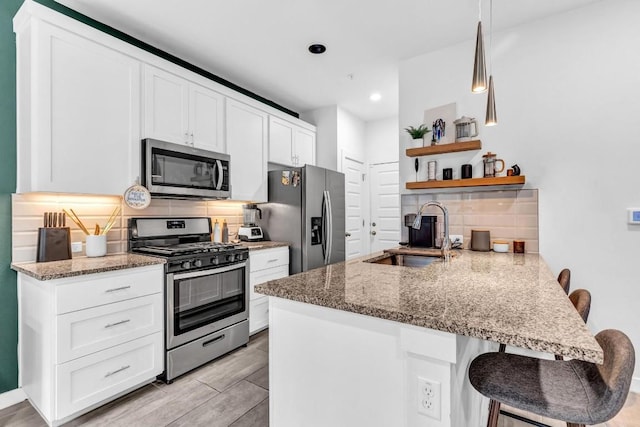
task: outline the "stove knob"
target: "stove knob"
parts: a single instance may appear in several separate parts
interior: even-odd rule
[[[202,260],[199,259],[194,261],[194,266],[198,268],[203,266],[201,265],[203,265]]]
[[[184,261],[181,265],[181,266],[183,269],[187,269],[191,268],[191,262],[189,261]]]
[[[211,259],[211,264],[214,265],[218,265],[219,263],[219,258],[220,257],[216,256],[212,258]]]
[[[230,262],[234,261],[234,255],[232,254],[228,255],[227,254],[226,259],[229,263]]]

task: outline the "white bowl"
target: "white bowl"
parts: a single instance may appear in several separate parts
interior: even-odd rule
[[[493,251],[496,252],[505,253],[509,251],[509,244],[507,243],[493,243]]]

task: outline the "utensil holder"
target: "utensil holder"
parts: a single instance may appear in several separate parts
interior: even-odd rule
[[[105,256],[107,252],[107,235],[86,235],[86,243],[85,252],[87,257],[98,257]]]
[[[45,262],[72,259],[71,249],[70,228],[66,227],[56,228],[49,227],[38,229],[37,253],[36,262]]]

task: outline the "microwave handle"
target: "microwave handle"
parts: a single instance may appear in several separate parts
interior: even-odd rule
[[[217,178],[216,187],[215,185],[216,190],[221,190],[224,178],[224,173],[222,165],[222,163],[220,160],[216,160],[216,166],[215,170],[217,171]]]

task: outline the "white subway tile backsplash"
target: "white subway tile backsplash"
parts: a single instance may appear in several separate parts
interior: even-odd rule
[[[410,195],[402,195],[401,200],[402,213],[415,212],[424,203],[431,200],[441,201],[448,209],[450,216],[450,234],[463,234],[465,241],[465,247],[469,248],[471,229],[488,229],[491,233],[491,238],[508,240],[519,239],[526,240],[526,252],[538,252],[539,245],[538,214],[538,190],[532,189],[525,190],[509,190]],[[442,223],[442,217],[438,210],[430,208],[426,213],[438,215],[438,221]],[[417,198],[418,203],[414,204]]]
[[[127,224],[130,217],[210,216],[220,221],[227,220],[231,237],[235,236],[242,221],[242,204],[230,202],[214,202],[164,199],[153,199],[149,207],[141,210],[129,208],[123,202],[121,197],[113,196],[95,196],[49,193],[12,194],[12,235],[13,241],[12,262],[34,262],[36,257],[38,228],[43,226],[43,212],[60,212],[64,209],[73,209],[91,233],[97,223],[103,228],[114,208],[120,206],[122,210],[116,222],[107,235],[107,253],[111,254],[127,252]],[[71,230],[71,242],[83,242],[83,252],[73,253],[74,257],[85,256],[84,251],[85,234],[67,217],[67,225]]]

